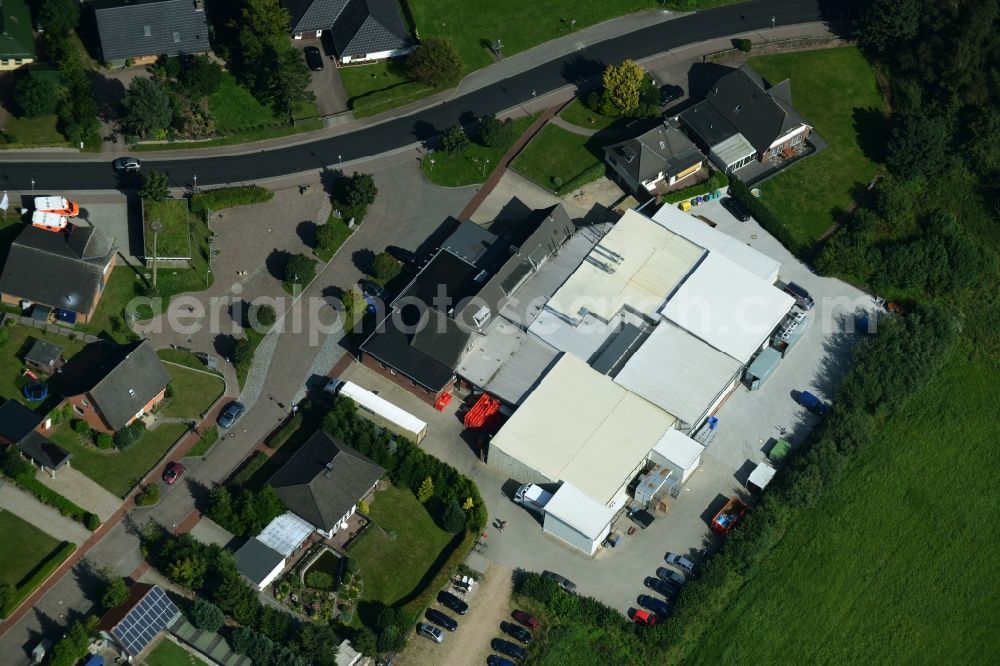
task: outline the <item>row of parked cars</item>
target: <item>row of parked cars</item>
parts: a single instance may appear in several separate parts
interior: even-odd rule
[[[516,662],[511,660],[521,661],[525,659],[527,655],[526,646],[533,640],[533,632],[541,625],[536,617],[522,610],[514,610],[510,616],[517,622],[504,621],[500,623],[500,628],[503,633],[515,640],[513,641],[505,637],[498,637],[493,639],[490,644],[491,648],[500,654],[490,655],[487,659],[488,666],[514,666]]]
[[[695,564],[688,558],[678,554],[668,552],[665,556],[665,561],[668,566],[656,568],[656,575],[646,577],[644,581],[645,587],[654,592],[658,593],[662,598],[648,594],[640,594],[637,598],[638,607],[633,614],[633,619],[636,623],[648,626],[654,626],[672,614],[673,606],[680,591],[689,576],[694,574]]]

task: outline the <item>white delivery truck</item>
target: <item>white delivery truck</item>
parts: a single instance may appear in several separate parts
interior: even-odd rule
[[[322,391],[332,397],[341,396],[352,399],[359,408],[361,415],[379,425],[418,444],[422,441],[426,434],[427,424],[415,416],[375,394],[349,381],[344,381],[334,378],[329,381]]]
[[[552,494],[544,490],[538,485],[530,483],[526,483],[519,487],[514,496],[514,501],[528,509],[539,513],[543,512],[545,506],[552,497]]]

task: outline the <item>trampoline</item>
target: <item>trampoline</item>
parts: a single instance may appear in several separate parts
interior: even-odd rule
[[[36,402],[44,400],[48,397],[48,388],[46,383],[28,383],[23,388],[23,394],[26,399],[32,402]]]

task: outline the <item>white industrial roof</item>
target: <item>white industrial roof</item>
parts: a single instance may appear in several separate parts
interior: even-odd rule
[[[569,322],[561,315],[545,308],[536,318],[527,331],[556,349],[572,354],[585,361],[589,361],[609,340],[620,332],[627,321],[640,318],[623,311],[613,316],[610,321],[604,321],[590,314],[586,315],[574,324]]]
[[[364,407],[410,432],[419,433],[425,430],[427,426],[425,422],[399,407],[375,394],[349,381],[342,384],[339,389],[339,393],[355,401],[359,406]]]
[[[671,429],[665,433],[652,450],[681,469],[689,469],[693,466],[704,451],[705,447],[680,431],[675,429]]]
[[[475,334],[471,342],[471,348],[462,356],[457,369],[458,374],[476,386],[482,387],[514,356],[530,336],[514,324],[502,317],[493,317],[481,334]]]
[[[256,538],[269,547],[286,557],[290,556],[309,536],[315,529],[312,525],[291,512],[286,512],[271,521]]]
[[[721,351],[744,364],[756,352],[793,305],[794,301],[792,297],[756,276],[719,253],[709,253],[661,310],[662,315]]]
[[[546,307],[577,321],[588,311],[607,322],[625,305],[652,318],[668,295],[690,271],[704,253],[703,249],[673,233],[634,210],[628,210],[587,256],[579,267],[550,298]]]
[[[729,386],[742,364],[668,321],[662,319],[649,337],[628,361],[615,378],[616,383],[632,391],[691,425],[696,425],[722,392]]]
[[[718,252],[770,284],[777,280],[780,268],[779,262],[727,234],[712,227],[691,215],[680,210],[674,205],[665,205],[651,218],[669,230],[712,252]]]
[[[772,480],[776,473],[775,469],[761,462],[748,477],[748,484],[751,484],[763,490]]]
[[[727,165],[733,164],[751,155],[756,155],[756,150],[742,134],[738,133],[710,147],[710,152],[715,154],[722,161]]]
[[[675,417],[614,383],[610,378],[595,371],[572,354],[564,354],[491,441],[491,447],[500,450],[537,471],[547,478],[571,483],[600,502],[609,502],[663,434],[676,421]]]
[[[545,506],[545,513],[570,526],[582,534],[593,540],[600,538],[614,517],[616,511],[597,501],[568,482],[563,483]]]

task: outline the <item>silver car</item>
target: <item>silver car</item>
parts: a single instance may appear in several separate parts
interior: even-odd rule
[[[113,166],[116,171],[129,172],[135,172],[140,170],[141,166],[141,161],[136,158],[130,157],[122,157],[113,161]]]
[[[665,560],[668,565],[671,565],[689,574],[694,574],[695,568],[695,564],[688,558],[678,554],[667,552],[665,556]]]
[[[441,629],[433,625],[421,622],[417,624],[417,633],[437,643],[442,643],[445,635]]]

